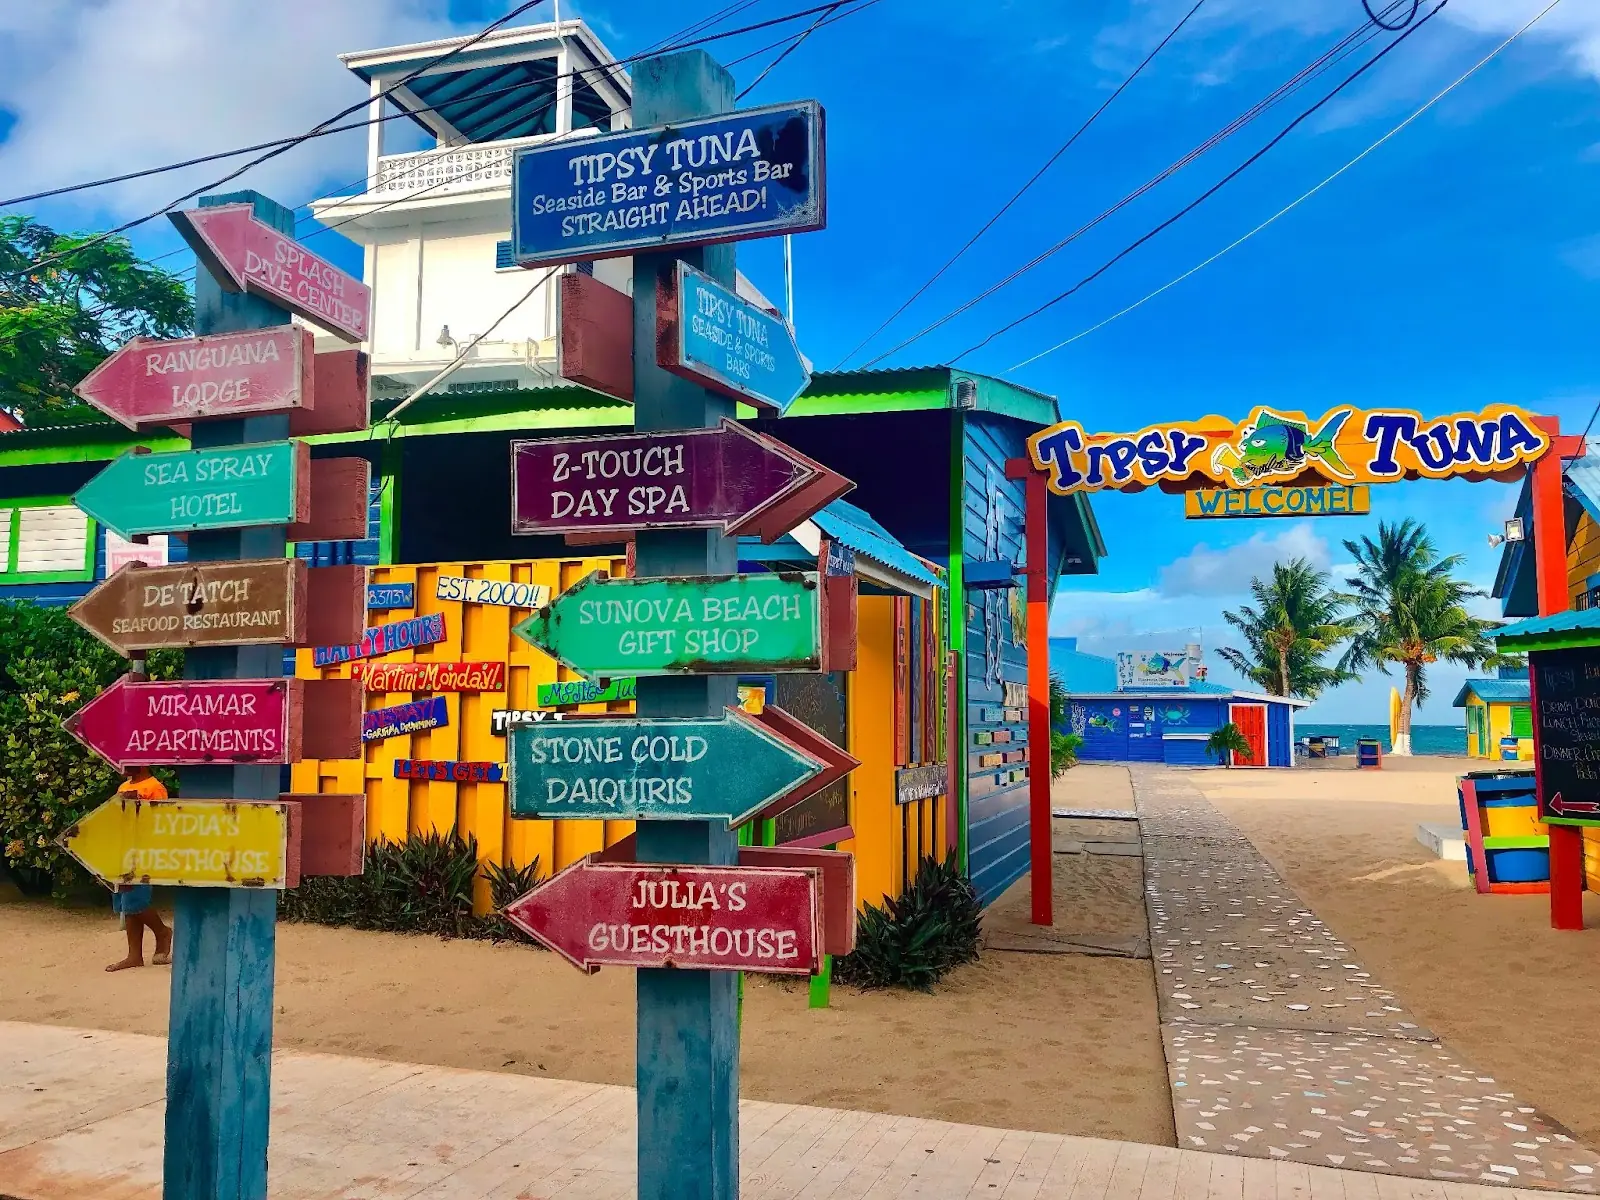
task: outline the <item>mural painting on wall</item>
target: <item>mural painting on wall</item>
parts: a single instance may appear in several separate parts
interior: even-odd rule
[[[986,488],[989,499],[985,527],[984,558],[985,562],[997,562],[1001,557],[1001,541],[1006,519],[1006,500],[1004,476],[991,462],[987,467]],[[997,685],[1002,684],[1001,600],[994,589],[986,589],[983,593],[985,679]]]
[[[1515,479],[1553,444],[1532,413],[1509,405],[1488,405],[1480,412],[1456,413],[1430,420],[1413,410],[1339,407],[1312,421],[1305,413],[1258,407],[1240,424],[1219,416],[1153,425],[1132,433],[1088,433],[1078,422],[1063,422],[1030,436],[1028,446],[1035,468],[1049,473],[1049,489],[1059,494],[1115,489],[1136,492],[1154,484],[1172,492],[1197,487],[1251,488],[1294,481],[1366,484],[1455,477]]]
[[[1118,688],[1145,687],[1187,687],[1189,656],[1187,652],[1118,652],[1115,657]]]

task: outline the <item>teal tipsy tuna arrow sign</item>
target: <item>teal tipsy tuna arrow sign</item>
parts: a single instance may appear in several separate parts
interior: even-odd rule
[[[161,454],[124,453],[83,486],[73,498],[77,507],[125,538],[152,533],[291,524],[309,517],[309,452],[303,444],[284,441]]]
[[[556,725],[522,726],[511,730],[509,761],[512,816],[524,818],[675,819],[719,819],[735,826],[820,772],[826,764],[737,710],[729,709],[717,716],[672,718],[585,718]]]
[[[719,673],[816,672],[822,664],[822,619],[817,574],[791,572],[718,576],[610,579],[595,571],[513,629],[517,635],[583,675],[594,677]]]

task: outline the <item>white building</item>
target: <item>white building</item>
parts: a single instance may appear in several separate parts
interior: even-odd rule
[[[494,327],[440,391],[524,390],[557,382],[558,280],[554,276],[506,318],[494,324],[542,275],[509,264],[511,160],[517,147],[628,128],[631,91],[627,73],[581,20],[498,30],[388,94],[387,101],[408,116],[369,126],[366,190],[356,195],[321,199],[311,205],[315,218],[365,247],[364,278],[374,291],[371,367],[375,398],[402,394],[446,367],[474,337]],[[379,94],[413,71],[470,40],[465,37],[340,55],[343,62],[372,88],[369,118],[381,116]],[[386,154],[396,124],[408,118],[435,140],[433,149]],[[614,259],[594,264],[595,275],[623,291],[630,290],[632,260]]]

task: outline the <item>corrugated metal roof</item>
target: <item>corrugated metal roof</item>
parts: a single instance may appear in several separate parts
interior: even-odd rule
[[[1510,640],[1511,645],[1520,640],[1550,634],[1577,632],[1600,632],[1600,609],[1587,609],[1560,613],[1552,616],[1532,618],[1506,625],[1495,631],[1497,639],[1504,645]]]
[[[813,515],[811,520],[827,536],[842,543],[861,555],[932,587],[944,587],[944,581],[864,510],[843,500],[835,500]]]
[[[1454,707],[1462,708],[1466,706],[1469,692],[1487,703],[1529,703],[1531,690],[1529,680],[1486,678],[1466,680],[1453,702]]]
[[[1076,649],[1076,638],[1051,638],[1049,644],[1049,662],[1051,674],[1060,679],[1070,694],[1076,694],[1115,691],[1117,680],[1114,660],[1099,656],[1087,654]]]

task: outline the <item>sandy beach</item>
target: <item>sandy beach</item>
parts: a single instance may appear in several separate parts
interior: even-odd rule
[[[748,981],[743,1028],[743,1090],[750,1097],[1171,1145],[1175,1136],[1143,904],[1141,858],[1102,847],[1136,837],[1129,821],[1057,820],[1054,882],[1056,925],[1043,931],[1031,925],[1029,885],[1018,884],[987,913],[985,956],[927,995],[834,988],[832,1008],[809,1011],[803,986],[757,978]],[[1460,864],[1435,859],[1413,839],[1417,822],[1455,820],[1454,780],[1467,760],[1389,760],[1382,772],[1355,772],[1338,763],[1290,771],[1208,770],[1183,774],[1247,835],[1311,907],[1442,1039],[1587,1141],[1600,1143],[1600,1048],[1585,1027],[1600,1008],[1600,899],[1586,898],[1592,930],[1584,934],[1550,932],[1545,897],[1478,897]],[[610,968],[588,979],[545,952],[515,947],[284,924],[278,933],[277,1042],[290,1047],[610,1083],[633,1082],[632,974]],[[166,1024],[168,971],[155,967],[108,976],[100,969],[122,946],[113,917],[101,909],[65,909],[0,894],[0,1018],[161,1034]],[[1126,769],[1086,764],[1056,782],[1057,807],[1123,810],[1134,807]]]

